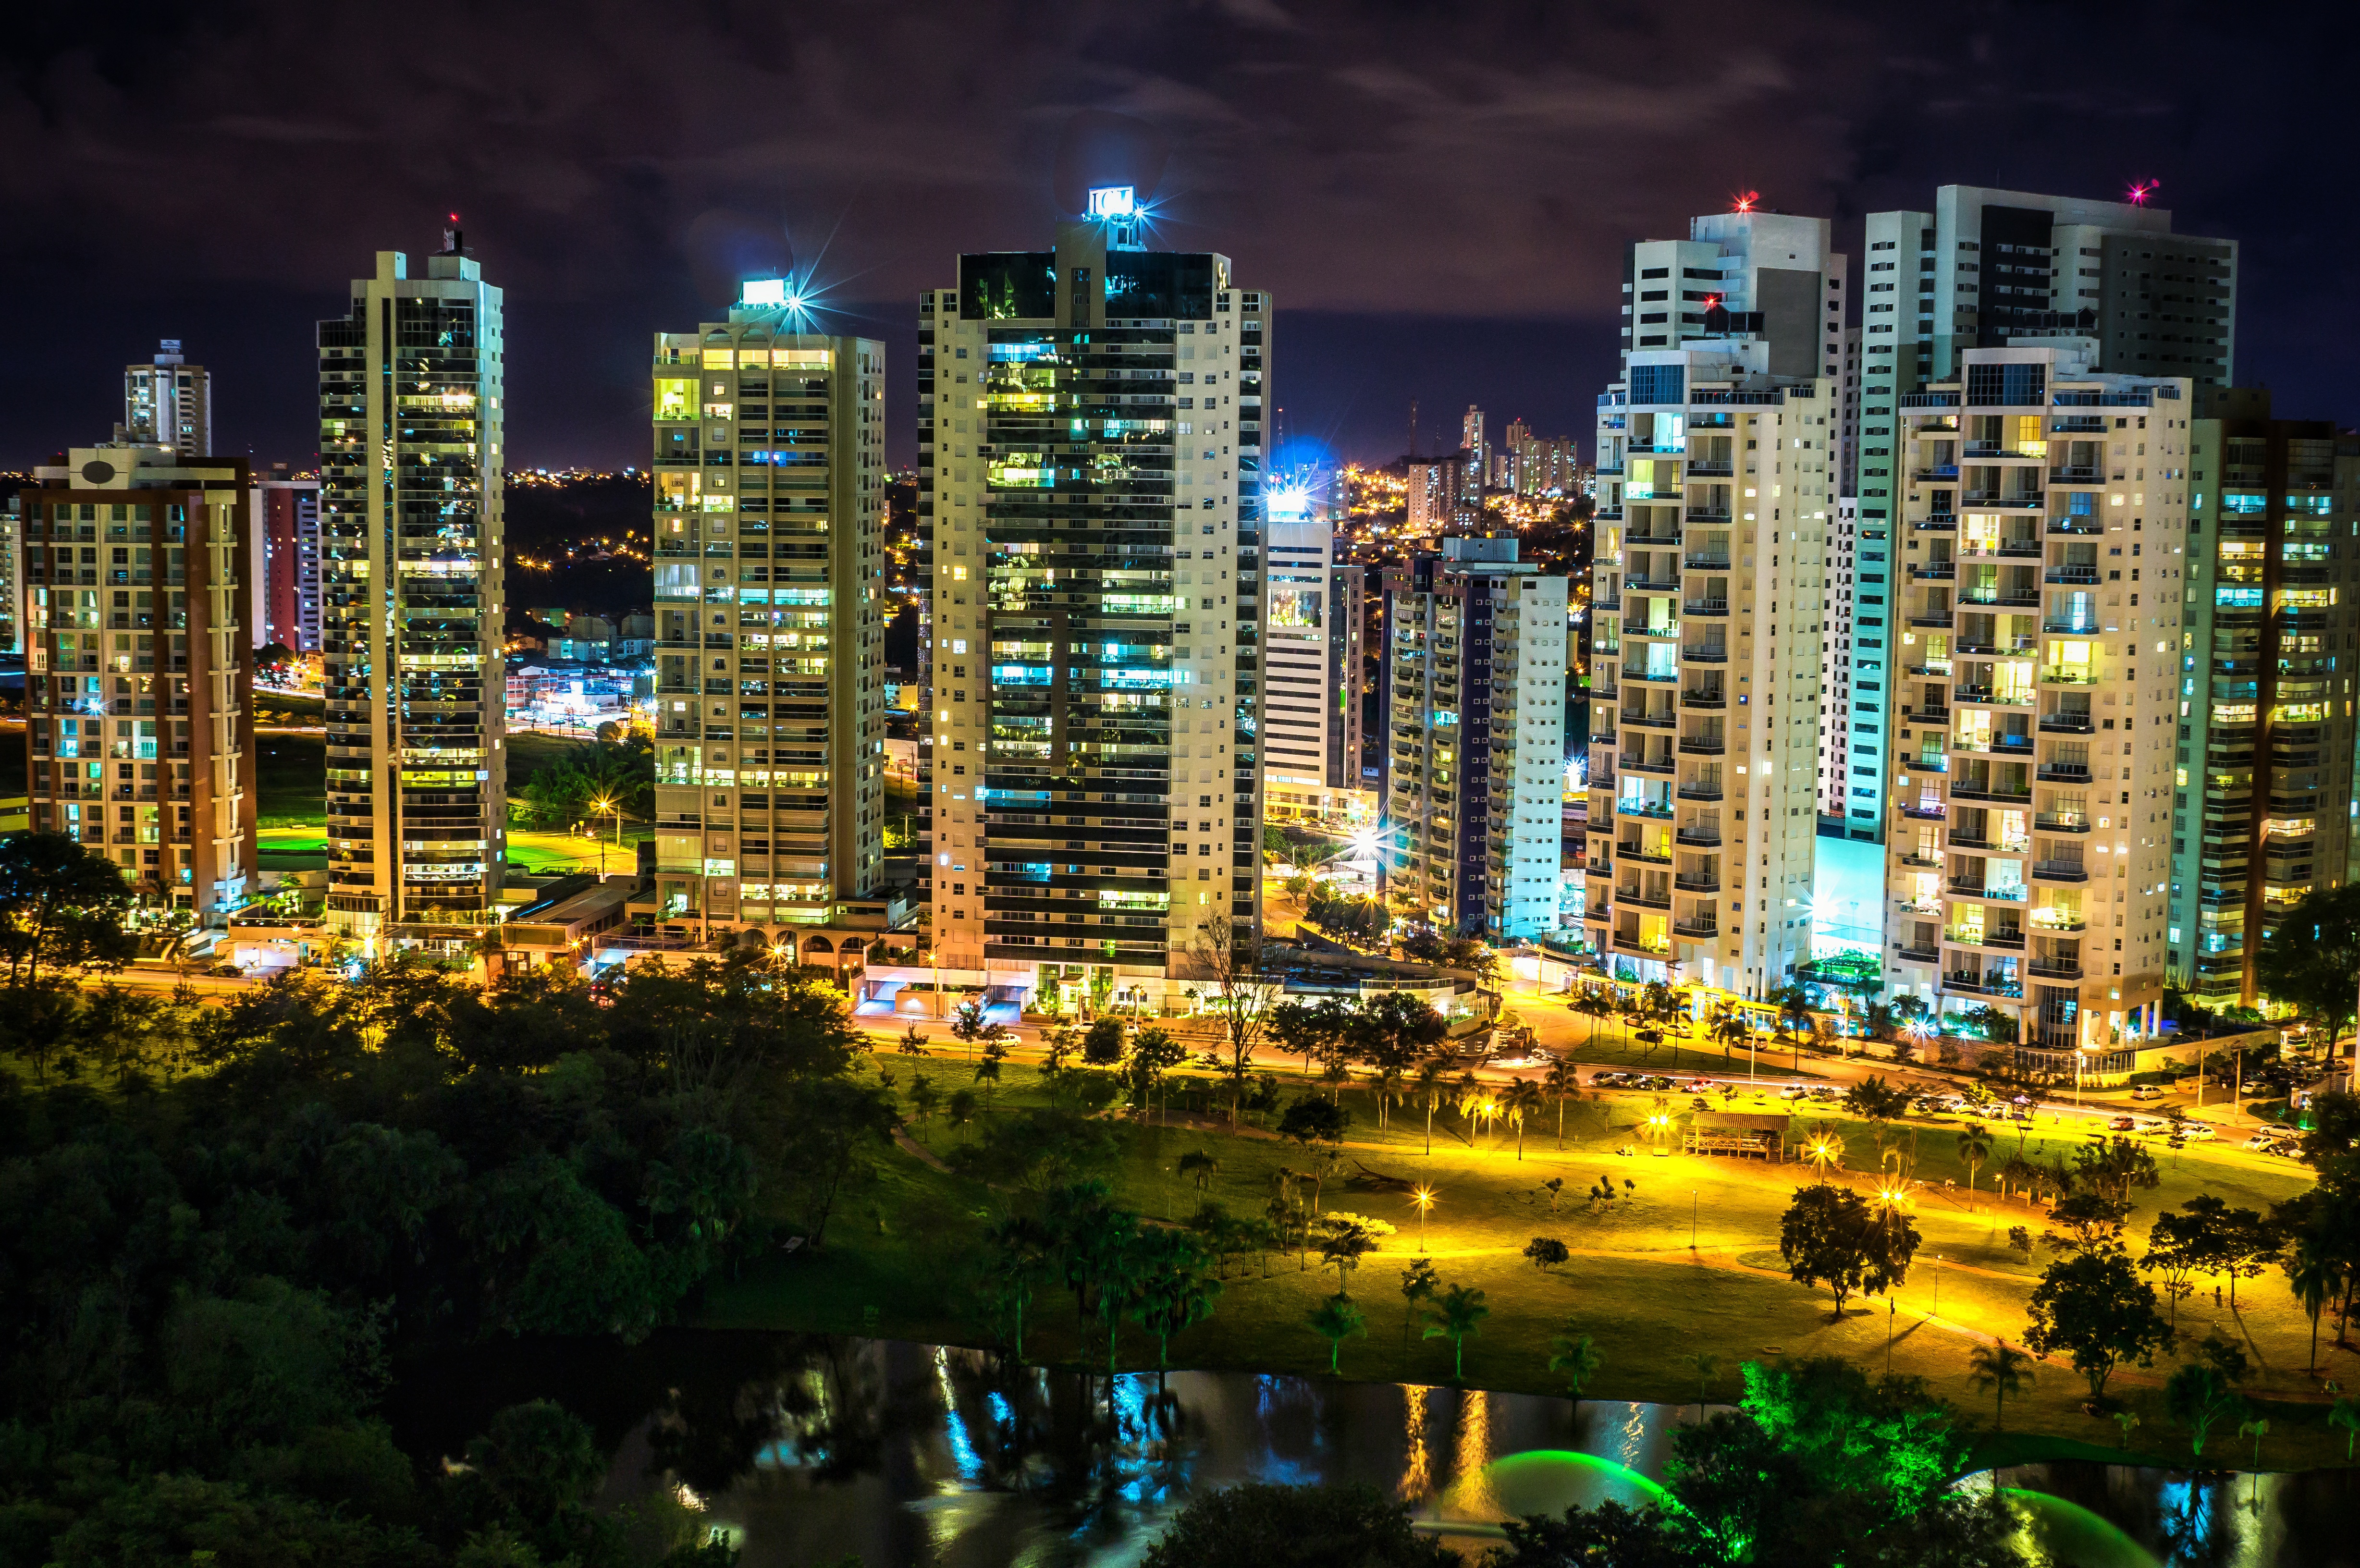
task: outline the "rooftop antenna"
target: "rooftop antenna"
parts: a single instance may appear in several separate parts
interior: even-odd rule
[[[464,253],[463,235],[460,226],[460,214],[454,212],[448,213],[448,225],[445,230],[443,250],[445,255],[459,255]]]

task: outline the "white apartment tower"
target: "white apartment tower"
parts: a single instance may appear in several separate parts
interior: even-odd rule
[[[1957,374],[1900,397],[1892,444],[1907,587],[1891,720],[1895,738],[1886,841],[1888,980],[1949,1015],[1993,1008],[2016,1029],[2034,1067],[2072,1076],[2075,1051],[2104,1051],[2153,1032],[2169,954],[2166,934],[2192,387],[2189,379],[2093,372],[2094,343],[2065,340],[2049,345],[1964,350]]]
[[[1380,848],[1393,877],[1393,893],[1413,899],[1412,912],[1444,931],[1505,941],[1536,936],[1557,928],[1560,887],[1568,581],[1518,560],[1515,538],[1453,536],[1386,573],[1384,685],[1389,760],[1385,812],[1391,826]]]
[[[1267,670],[1262,736],[1265,811],[1269,819],[1356,825],[1373,817],[1373,794],[1361,787],[1359,679],[1363,653],[1363,568],[1336,564],[1331,513],[1325,498],[1295,491],[1270,494],[1265,550],[1263,647]]]
[[[724,320],[655,337],[652,369],[657,696],[656,878],[641,915],[665,931],[764,931],[775,945],[827,967],[877,942],[900,914],[881,889],[884,765],[884,345],[873,340],[822,333],[782,280],[753,280]]]
[[[1852,689],[1853,704],[1884,712],[1899,677],[1888,654],[1896,627],[1886,609],[1897,605],[1907,584],[1893,575],[1891,556],[1912,480],[1899,450],[1906,398],[1921,387],[1956,377],[1966,351],[2069,342],[2090,371],[2187,380],[2198,389],[2233,386],[2237,242],[2173,234],[2169,210],[2153,206],[1961,186],[1940,187],[1932,212],[1878,212],[1866,216],[1857,484],[1861,550]],[[1845,794],[1845,822],[1855,834],[1883,821],[1885,761],[1894,742],[1883,733],[1855,737]]]
[[[932,720],[920,778],[932,800],[931,942],[943,978],[1076,1000],[1176,1009],[1219,943],[1257,931],[1265,681],[1262,654],[1262,469],[1270,297],[1236,286],[1226,256],[1145,249],[1128,186],[1093,191],[1090,215],[1060,223],[1052,249],[961,256],[956,285],[921,297],[919,377],[921,528],[931,539]]]
[[[185,456],[211,454],[213,448],[210,371],[186,362],[180,339],[167,339],[150,364],[127,365],[125,372],[125,433],[117,439],[130,443],[165,446]]]
[[[1810,956],[1823,591],[1830,532],[1835,522],[1839,405],[1833,376],[1773,374],[1774,341],[1751,336],[1632,351],[1624,376],[1599,397],[1587,904],[1588,938],[1612,973],[1641,981],[1676,977],[1763,998]]]
[[[338,931],[460,951],[497,916],[506,860],[503,296],[451,233],[418,275],[401,252],[377,253],[374,276],[353,281],[349,314],[319,323],[326,781],[330,866],[326,917]]]

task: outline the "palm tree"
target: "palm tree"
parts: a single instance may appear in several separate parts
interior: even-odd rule
[[[1424,1099],[1426,1107],[1426,1154],[1431,1156],[1434,1113],[1449,1098],[1449,1072],[1453,1059],[1437,1054],[1420,1064],[1414,1084],[1415,1092]]]
[[[1039,1283],[1048,1277],[1053,1263],[1051,1239],[1039,1221],[1024,1216],[1009,1216],[997,1223],[987,1235],[991,1252],[989,1266],[996,1298],[1012,1315],[1014,1352],[1020,1364],[1023,1359],[1023,1332],[1025,1312]]]
[[[1976,1173],[1991,1156],[1992,1148],[1989,1131],[1981,1124],[1970,1123],[1957,1133],[1957,1147],[1959,1157],[1969,1170],[1971,1192],[1973,1189]]]
[[[1710,1028],[1710,1038],[1722,1048],[1725,1061],[1733,1061],[1732,1051],[1735,1044],[1742,1041],[1750,1042],[1753,1032],[1742,1016],[1735,1009],[1724,1007],[1719,1012]],[[1749,1074],[1752,1071],[1751,1051],[1749,1051]]]
[[[1526,1116],[1539,1109],[1544,1098],[1540,1086],[1529,1080],[1519,1078],[1513,1081],[1499,1096],[1499,1105],[1502,1112],[1513,1124],[1515,1129],[1518,1160],[1522,1160],[1524,1131]]]
[[[1685,1355],[1679,1358],[1699,1377],[1699,1398],[1698,1405],[1698,1422],[1702,1423],[1702,1405],[1706,1398],[1710,1382],[1718,1370],[1720,1357],[1712,1353],[1699,1352]]]
[[[1558,1334],[1552,1338],[1548,1369],[1561,1375],[1567,1382],[1568,1397],[1576,1411],[1584,1388],[1601,1367],[1603,1358],[1590,1335],[1574,1332],[1574,1320],[1568,1318]]]
[[[1578,1069],[1569,1057],[1555,1057],[1542,1081],[1542,1085],[1548,1097],[1555,1101],[1557,1108],[1557,1140],[1560,1150],[1565,1147],[1563,1119],[1566,1102],[1580,1098],[1580,1087]]]
[[[1138,1267],[1129,1308],[1131,1315],[1157,1337],[1159,1393],[1163,1390],[1168,1362],[1168,1341],[1172,1334],[1210,1316],[1222,1287],[1212,1274],[1212,1258],[1196,1237],[1182,1230],[1158,1229],[1142,1232],[1137,1239]]]
[[[2310,1373],[2316,1375],[2319,1320],[2324,1305],[2334,1290],[2342,1274],[2341,1267],[2313,1236],[2300,1236],[2282,1262],[2294,1297],[2311,1320]]]
[[[1309,1324],[1316,1332],[1329,1339],[1331,1346],[1330,1374],[1339,1373],[1340,1345],[1346,1337],[1365,1334],[1365,1320],[1362,1311],[1347,1297],[1339,1295],[1327,1299],[1309,1317]]]
[[[2330,1410],[2329,1421],[2331,1425],[2347,1433],[2347,1464],[2353,1460],[2355,1437],[2360,1439],[2360,1400],[2347,1396],[2336,1399]]]
[[[1425,1313],[1426,1323],[1423,1338],[1449,1338],[1454,1345],[1454,1381],[1463,1381],[1463,1346],[1465,1338],[1479,1334],[1480,1323],[1490,1312],[1481,1290],[1454,1284]]]
[[[1975,1345],[1970,1352],[1972,1385],[1978,1388],[1992,1388],[1995,1394],[1995,1426],[2004,1429],[2004,1399],[2011,1393],[2019,1393],[2035,1380],[2031,1367],[2033,1357],[1999,1341],[1990,1345]]]
[[[1207,1189],[1212,1177],[1219,1170],[1219,1160],[1208,1150],[1198,1149],[1185,1153],[1178,1158],[1177,1168],[1182,1174],[1191,1176],[1197,1190],[1201,1192]]]

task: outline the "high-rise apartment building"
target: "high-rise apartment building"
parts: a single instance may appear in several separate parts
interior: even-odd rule
[[[2267,390],[2224,389],[2201,398],[2186,460],[2190,490],[2172,836],[2169,970],[2173,983],[2207,1006],[2256,1004],[2254,960],[2282,913],[2313,888],[2340,886],[2353,876],[2355,726],[2351,685],[2360,601],[2360,440],[2327,422],[2274,419]]]
[[[1362,623],[1363,567],[1336,563],[1332,517],[1322,501],[1279,491],[1268,495],[1264,572],[1266,679],[1262,738],[1265,810],[1268,818],[1355,825],[1373,819],[1376,797],[1361,781],[1362,730],[1358,682],[1364,655]]]
[[[1480,517],[1480,488],[1479,476],[1472,472],[1464,451],[1430,457],[1413,455],[1407,459],[1407,491],[1406,528],[1414,536],[1433,537],[1455,528],[1472,528]]]
[[[1818,768],[1819,812],[1823,825],[1833,831],[1842,830],[1853,725],[1859,724],[1866,735],[1882,733],[1883,714],[1864,712],[1856,716],[1851,711],[1855,637],[1853,624],[1857,610],[1858,525],[1856,498],[1839,495],[1831,526],[1820,603],[1820,645],[1821,665],[1819,749]]]
[[[21,655],[26,651],[23,637],[26,599],[24,543],[27,536],[27,510],[17,496],[0,502],[0,654]]]
[[[1585,926],[1602,961],[1639,980],[1677,977],[1760,998],[1785,983],[1810,951],[1823,583],[1836,501],[1837,383],[1807,359],[1802,376],[1775,374],[1775,339],[1753,334],[1632,352],[1624,376],[1599,397]],[[1787,313],[1817,325],[1817,293],[1803,310],[1799,289]]]
[[[151,364],[127,365],[125,372],[125,422],[121,440],[131,443],[162,445],[186,455],[207,455],[213,450],[210,373],[205,368],[187,364],[180,340],[162,340]]]
[[[1174,1007],[1219,937],[1257,930],[1264,681],[1262,656],[1262,438],[1270,331],[1270,297],[1235,285],[1226,256],[1142,249],[1128,187],[1092,192],[1092,217],[1061,223],[1050,250],[963,255],[956,286],[921,297],[919,393],[921,528],[931,537],[932,738],[924,780],[933,803],[932,940],[944,973],[1041,994]]]
[[[498,910],[506,858],[503,297],[452,233],[418,276],[402,252],[377,252],[374,276],[353,280],[349,312],[317,326],[322,410],[322,627],[329,874],[326,916],[333,927],[355,936],[459,951]]]
[[[1462,417],[1460,450],[1467,462],[1470,486],[1479,492],[1490,481],[1491,447],[1488,438],[1486,416],[1479,407],[1470,404]]]
[[[814,955],[864,949],[899,921],[899,902],[883,892],[884,738],[884,344],[873,340],[819,333],[782,283],[750,281],[726,320],[655,338],[653,381],[657,702],[656,873],[646,917],[670,931],[705,932],[778,927],[775,943]]]
[[[1841,374],[1847,258],[1833,249],[1828,220],[1749,211],[1697,216],[1688,240],[1633,242],[1626,253],[1622,354],[1626,367],[1633,352],[1680,347],[1693,341],[1758,341],[1766,346],[1765,374],[1793,379],[1837,378]]]
[[[1575,441],[1568,438],[1535,438],[1522,419],[1511,422],[1505,430],[1503,486],[1521,497],[1574,495],[1577,487]]]
[[[1874,212],[1866,217],[1857,481],[1862,546],[1853,690],[1855,702],[1886,712],[1898,677],[1889,654],[1896,626],[1881,610],[1900,598],[1906,584],[1891,574],[1894,526],[1910,491],[1909,476],[1896,454],[1903,400],[1922,387],[1957,376],[1961,355],[1971,348],[2052,343],[2070,346],[2092,372],[2188,379],[2197,388],[2230,386],[2234,358],[2236,242],[2172,234],[2170,212],[2153,206],[1948,185],[1938,191],[1934,211]],[[1856,833],[1884,822],[1883,779],[1893,742],[1883,733],[1858,738],[1876,755],[1856,748],[1846,792],[1846,826]]]
[[[2072,1074],[2075,1051],[2100,1050],[2153,1031],[2169,956],[2166,931],[2183,587],[2192,390],[2189,380],[2091,371],[2085,352],[2056,345],[1964,350],[1958,375],[1907,396],[1897,411],[1892,467],[1908,474],[1900,517],[1907,587],[1890,722],[1896,736],[1886,836],[1888,981],[1948,1015],[1991,1007],[2012,1021],[2031,1066]]]
[[[37,469],[34,485],[20,493],[27,556],[22,616],[27,657],[27,737],[32,828],[68,834],[112,862],[142,898],[217,926],[246,901],[255,866],[257,798],[251,708],[253,640],[244,621],[250,569],[247,474],[242,462],[188,457],[167,446],[116,444],[71,451],[64,467]]]
[[[318,652],[322,635],[321,581],[320,480],[289,476],[283,465],[274,465],[274,474],[256,480],[257,599],[260,613],[251,624],[259,646],[274,642],[297,653]]]
[[[1518,561],[1515,538],[1454,536],[1385,573],[1388,831],[1380,850],[1392,872],[1392,894],[1412,900],[1411,913],[1446,932],[1510,940],[1535,936],[1557,928],[1560,879],[1568,579],[1541,575],[1536,563]]]

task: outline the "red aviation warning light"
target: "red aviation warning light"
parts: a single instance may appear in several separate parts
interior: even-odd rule
[[[2127,191],[2126,199],[2131,204],[2144,206],[2161,183],[2159,180],[2132,181]]]
[[[1759,191],[1749,190],[1731,195],[1732,212],[1739,213],[1754,212],[1761,200]]]

